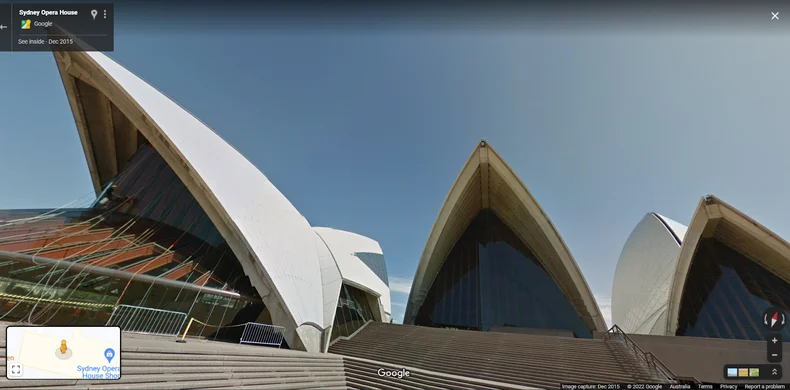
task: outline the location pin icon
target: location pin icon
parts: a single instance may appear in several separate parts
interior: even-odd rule
[[[97,10],[94,9],[90,11],[90,13],[94,20],[95,20],[98,13]]]
[[[111,348],[109,348],[105,350],[104,354],[109,364],[111,361],[114,357],[115,353],[113,349]]]

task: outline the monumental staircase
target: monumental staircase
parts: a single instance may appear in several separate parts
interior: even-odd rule
[[[568,337],[445,329],[371,322],[350,338],[337,340],[329,348],[330,353],[361,359],[367,359],[407,367],[416,367],[434,372],[488,381],[493,383],[542,388],[559,388],[561,383],[673,383],[675,379],[671,372],[650,354],[646,355],[617,328],[610,331],[613,336],[600,339],[583,339]],[[347,374],[353,378],[355,361],[345,367]]]

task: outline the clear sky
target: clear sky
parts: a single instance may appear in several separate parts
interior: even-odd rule
[[[468,156],[482,136],[501,154],[540,202],[567,244],[606,314],[618,255],[633,226],[648,212],[655,211],[687,225],[701,196],[712,192],[781,235],[790,238],[790,155],[790,70],[790,39],[777,35],[739,31],[679,33],[645,30],[476,28],[472,29],[346,27],[342,29],[290,27],[208,29],[198,23],[169,29],[141,28],[129,17],[117,20],[115,51],[110,56],[188,109],[249,158],[313,224],[354,231],[377,240],[385,252],[392,287],[394,318],[402,318],[409,286],[439,208]],[[92,192],[86,162],[51,53],[0,53],[0,209],[57,207]]]

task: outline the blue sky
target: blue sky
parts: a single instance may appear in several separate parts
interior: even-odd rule
[[[789,122],[787,107],[790,97],[790,40],[764,33],[662,33],[655,31],[501,29],[347,28],[342,30],[299,28],[214,32],[196,25],[164,32],[137,28],[129,19],[117,21],[114,58],[192,112],[248,157],[313,224],[350,230],[379,240],[387,259],[393,294],[393,317],[401,319],[412,277],[436,215],[458,173],[481,137],[485,137],[527,185],[561,233],[606,314],[618,255],[633,226],[650,210],[687,224],[701,195],[712,192],[784,237],[790,237]],[[91,193],[89,175],[70,111],[51,53],[0,53],[0,179],[0,208],[56,207]]]

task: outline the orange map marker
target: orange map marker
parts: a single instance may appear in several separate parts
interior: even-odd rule
[[[67,340],[62,340],[61,343],[60,350],[62,354],[65,354],[67,350],[66,341]]]

